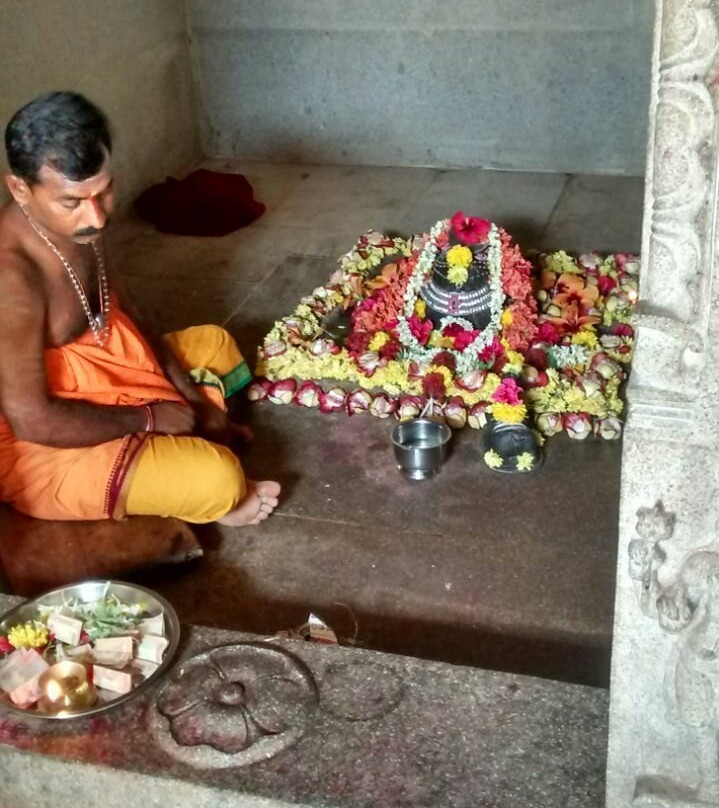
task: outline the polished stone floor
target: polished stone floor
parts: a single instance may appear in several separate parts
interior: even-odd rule
[[[545,465],[535,474],[515,478],[493,474],[481,463],[478,433],[468,430],[455,435],[452,454],[438,478],[418,485],[402,480],[393,464],[389,440],[392,423],[365,415],[352,418],[260,403],[246,409],[259,437],[244,461],[251,477],[279,479],[285,487],[279,511],[262,526],[237,530],[201,529],[206,555],[193,566],[146,576],[145,582],[167,595],[185,621],[269,634],[303,624],[311,611],[323,617],[345,641],[364,647],[598,685],[607,684],[611,639],[621,445],[594,442],[574,443],[561,436],[548,442]],[[113,256],[137,300],[165,331],[206,322],[223,323],[239,340],[249,358],[274,320],[291,311],[301,295],[325,280],[339,258],[367,228],[410,235],[459,210],[493,219],[515,235],[523,249],[639,251],[643,184],[640,178],[573,176],[509,172],[229,163],[215,160],[207,167],[245,173],[268,212],[252,226],[218,240],[167,236],[134,219],[116,223]]]

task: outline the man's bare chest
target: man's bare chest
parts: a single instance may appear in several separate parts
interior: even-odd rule
[[[87,256],[75,256],[71,265],[73,272],[69,273],[65,267],[55,267],[45,277],[47,307],[46,324],[46,343],[55,348],[73,341],[90,327],[87,308],[93,316],[100,311],[100,300],[97,265],[93,255]]]

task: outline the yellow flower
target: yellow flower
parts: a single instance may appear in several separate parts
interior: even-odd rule
[[[511,312],[507,309],[505,309],[502,314],[500,319],[501,327],[505,328],[513,323],[513,316]]]
[[[450,282],[459,287],[466,283],[468,276],[468,271],[466,268],[457,266],[451,266],[447,273],[447,278]]]
[[[503,459],[495,450],[489,450],[483,454],[483,458],[487,466],[494,469],[501,467],[503,464]]]
[[[370,341],[369,346],[370,351],[379,351],[386,343],[390,341],[390,336],[387,332],[381,331],[375,334]]]
[[[13,627],[8,634],[8,642],[17,649],[22,648],[34,648],[41,647],[47,644],[49,636],[48,630],[43,624],[36,621],[30,621]]]
[[[499,375],[492,373],[488,373],[482,386],[480,389],[483,395],[483,400],[488,400],[495,391],[501,382]]]
[[[449,337],[443,337],[439,331],[433,330],[430,334],[428,344],[432,347],[449,348],[453,348],[454,344],[453,338]]]
[[[580,273],[580,269],[572,257],[568,255],[565,251],[559,251],[545,257],[545,264],[546,268],[560,275],[564,273]]]
[[[506,352],[507,361],[503,368],[503,373],[516,374],[521,373],[524,363],[524,357],[518,352],[511,350]]]
[[[446,256],[449,267],[454,268],[461,268],[467,270],[471,265],[473,259],[473,255],[471,249],[464,245],[455,245],[448,251]]]
[[[524,404],[513,405],[500,402],[494,402],[488,409],[496,420],[508,423],[520,423],[525,419],[527,411]]]
[[[576,345],[585,346],[591,350],[595,349],[597,345],[597,337],[594,331],[590,328],[585,328],[576,333],[572,338],[572,343]]]
[[[426,303],[423,299],[418,299],[415,304],[414,308],[414,312],[420,319],[424,319],[426,312]]]
[[[523,452],[516,457],[516,467],[518,471],[529,471],[533,466],[534,460],[533,455],[529,452]]]

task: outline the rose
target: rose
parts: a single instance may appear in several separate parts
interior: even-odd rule
[[[397,402],[390,399],[385,393],[378,393],[375,397],[370,406],[370,411],[372,415],[381,418],[387,418],[395,412],[397,408]]]
[[[277,404],[288,404],[292,402],[296,389],[296,383],[294,379],[286,379],[273,383],[268,392],[268,397],[271,402]]]
[[[294,397],[294,402],[298,405],[310,408],[317,407],[319,403],[322,389],[317,383],[310,381],[306,381],[300,385]]]
[[[473,370],[463,376],[457,378],[455,381],[457,387],[470,391],[475,391],[482,387],[487,375],[487,370]]]
[[[450,399],[444,407],[444,414],[447,424],[454,429],[459,429],[464,427],[467,422],[468,414],[463,401],[460,397],[456,396]]]
[[[372,396],[367,390],[358,389],[348,394],[346,400],[346,406],[348,414],[351,416],[358,413],[366,412],[369,408],[372,401]]]
[[[422,404],[420,397],[416,396],[406,395],[400,397],[397,413],[400,420],[406,420],[418,416],[421,410]]]
[[[248,400],[253,401],[259,401],[263,400],[267,397],[269,390],[272,386],[272,382],[263,378],[255,381],[248,387],[247,396]]]
[[[320,393],[320,399],[319,408],[322,413],[329,413],[344,409],[346,395],[344,389],[335,386],[328,391]]]
[[[286,352],[288,346],[283,340],[266,340],[262,349],[265,357],[269,359],[280,355]]]
[[[542,413],[537,417],[536,422],[537,429],[545,436],[550,437],[563,429],[561,415],[553,413]]]
[[[617,439],[621,436],[622,428],[621,422],[616,417],[608,417],[595,420],[594,429],[594,434],[606,440],[613,440]]]
[[[565,430],[570,438],[576,440],[585,440],[592,432],[592,428],[591,417],[585,413],[568,413],[563,416],[562,421]]]
[[[310,351],[315,356],[320,356],[328,354],[337,354],[341,349],[333,341],[326,339],[316,339],[312,345]]]
[[[523,385],[527,388],[543,387],[547,385],[549,380],[547,372],[538,370],[537,368],[530,365],[524,367],[521,374],[521,378]]]
[[[473,405],[468,416],[468,425],[474,429],[480,429],[487,425],[487,410],[488,404],[485,402],[480,402],[474,405]]]
[[[366,351],[362,353],[357,361],[358,366],[366,376],[371,377],[374,373],[376,369],[387,363],[379,358],[379,354],[374,351]]]

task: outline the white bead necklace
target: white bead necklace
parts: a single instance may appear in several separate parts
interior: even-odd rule
[[[106,274],[102,252],[94,240],[91,245],[96,259],[100,311],[99,315],[94,315],[83,286],[76,272],[69,262],[52,241],[45,235],[28,214],[22,206],[21,209],[30,225],[62,263],[75,289],[95,340],[100,347],[104,347],[109,337],[110,329],[109,325],[110,305],[109,287]]]

